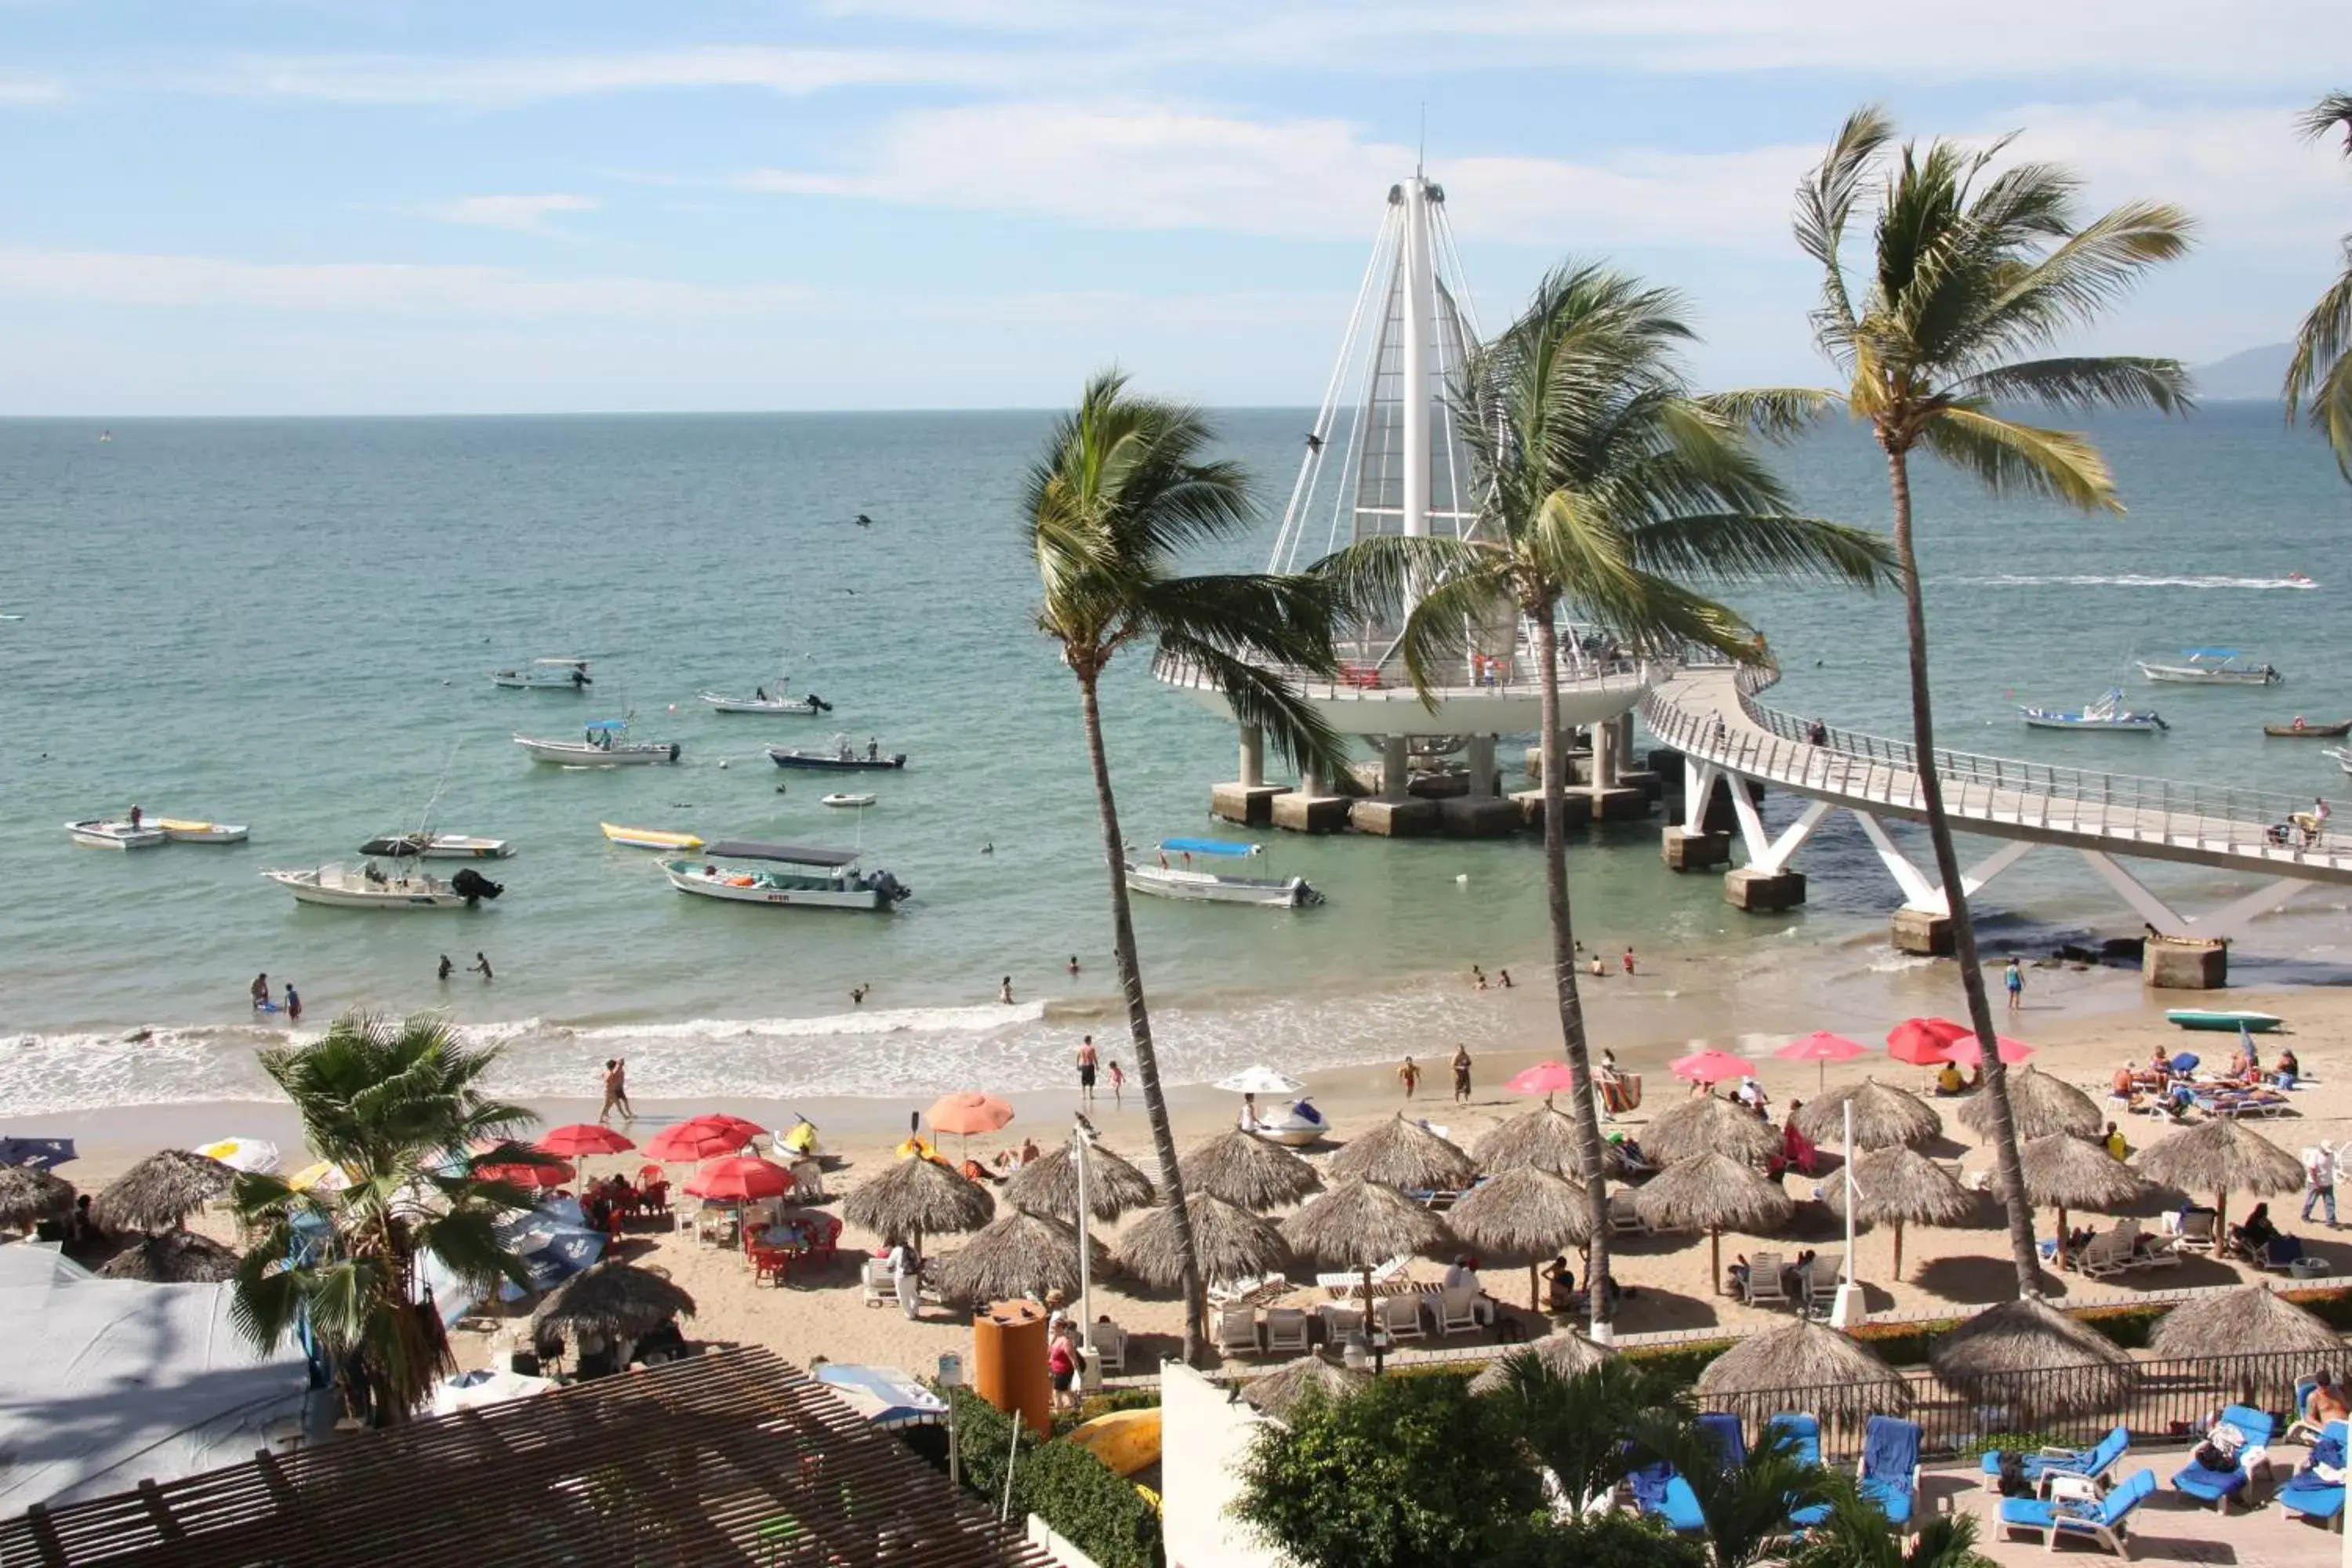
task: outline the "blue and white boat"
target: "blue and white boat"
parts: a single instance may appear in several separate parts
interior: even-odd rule
[[[2169,729],[2164,720],[2154,710],[2136,711],[2125,709],[2123,691],[2112,688],[2098,700],[2075,712],[2026,706],[2020,709],[2026,725],[2036,728],[2140,733],[2151,733]]]
[[[2152,682],[2191,685],[2263,686],[2283,682],[2284,675],[2268,662],[2256,662],[2233,648],[2199,647],[2183,650],[2176,658],[2151,658],[2134,661],[2145,678]]]
[[[1129,859],[1125,868],[1129,890],[1173,899],[1296,909],[1322,903],[1325,898],[1299,877],[1282,879],[1234,875],[1196,868],[1195,859],[1221,865],[1258,856],[1263,847],[1254,843],[1191,837],[1170,837],[1158,843],[1151,863]]]

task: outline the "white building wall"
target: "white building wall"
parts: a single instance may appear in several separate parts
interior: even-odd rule
[[[1286,1560],[1261,1543],[1227,1512],[1239,1490],[1239,1466],[1262,1419],[1249,1405],[1230,1397],[1226,1389],[1193,1370],[1171,1360],[1162,1367],[1162,1501],[1163,1532],[1169,1568],[1286,1568]]]

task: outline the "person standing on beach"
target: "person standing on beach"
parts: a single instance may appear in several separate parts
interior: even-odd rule
[[[257,973],[249,989],[253,1010],[265,1011],[271,1001],[271,987],[266,973]]]
[[[626,1121],[634,1121],[634,1112],[625,1090],[625,1058],[611,1058],[605,1063],[603,1077],[603,1099],[597,1124],[604,1125],[613,1112],[617,1109]]]
[[[1118,1060],[1114,1058],[1108,1064],[1109,1083],[1113,1092],[1115,1110],[1123,1109],[1122,1095],[1125,1075]]]
[[[1413,1098],[1421,1074],[1420,1070],[1412,1056],[1408,1055],[1395,1074],[1402,1086],[1404,1098],[1408,1100]]]
[[[1083,1037],[1076,1059],[1082,1102],[1089,1104],[1094,1103],[1097,1065],[1097,1052],[1091,1034]]]
[[[2004,973],[2004,983],[2007,997],[2007,1009],[2013,1012],[2021,1010],[2023,982],[2020,962],[2016,956],[2012,955],[2008,959]]]
[[[447,954],[444,953],[439,956],[436,977],[439,982],[446,984],[450,979],[454,970],[454,963]]]
[[[468,973],[478,973],[487,983],[494,979],[492,968],[485,953],[478,949],[476,963],[468,967]]]
[[[1467,1103],[1472,1090],[1472,1068],[1473,1061],[1465,1044],[1458,1044],[1452,1059],[1454,1099],[1456,1103]]]
[[[919,1310],[921,1259],[916,1248],[902,1240],[893,1244],[887,1255],[886,1266],[893,1281],[895,1297],[908,1321],[917,1320]]]
[[[2331,1143],[2323,1141],[2315,1148],[2306,1150],[2305,1155],[2305,1195],[2301,1216],[2307,1221],[2312,1218],[2315,1207],[2324,1205],[2330,1229],[2338,1227],[2335,1186],[2336,1175],[2337,1155]]]
[[[1633,948],[1629,944],[1624,951],[1622,961],[1623,973],[1630,976],[1636,973],[1636,963]]]
[[[300,1000],[294,985],[290,982],[286,984],[284,1010],[289,1024],[299,1022],[302,1008]]]

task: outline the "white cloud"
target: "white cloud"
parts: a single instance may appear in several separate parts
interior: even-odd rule
[[[600,205],[596,199],[584,195],[553,193],[532,195],[488,195],[469,196],[421,208],[425,215],[447,222],[541,235],[557,232],[546,223],[551,216],[593,211]]]
[[[0,80],[0,107],[41,107],[65,102],[73,95],[62,82],[46,79],[16,79]]]

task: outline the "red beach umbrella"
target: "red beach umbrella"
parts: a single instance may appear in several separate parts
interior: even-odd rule
[[[566,1158],[619,1153],[635,1148],[634,1141],[615,1130],[593,1124],[573,1124],[551,1130],[532,1145],[540,1152]]]
[[[522,1188],[555,1188],[575,1180],[575,1171],[572,1165],[559,1162],[542,1164],[504,1163],[478,1166],[473,1173],[478,1179],[500,1182]]]
[[[2009,1037],[1995,1036],[1996,1051],[2000,1060],[2005,1064],[2017,1065],[2035,1054],[2035,1047]],[[1969,1067],[1980,1059],[1978,1043],[1972,1032],[1947,1047],[1947,1059],[1959,1065]]]
[[[1866,1054],[1869,1048],[1853,1040],[1826,1031],[1818,1031],[1776,1049],[1773,1055],[1780,1059],[1800,1062],[1811,1060],[1820,1064],[1820,1083],[1825,1087],[1826,1064],[1834,1061],[1843,1062]]]
[[[706,1113],[688,1120],[696,1125],[714,1128],[736,1133],[745,1145],[754,1139],[766,1133],[768,1130],[757,1122],[728,1113]]]
[[[1509,1092],[1524,1095],[1544,1094],[1548,1100],[1556,1093],[1573,1090],[1575,1080],[1572,1069],[1563,1062],[1552,1060],[1539,1063],[1523,1070],[1509,1079],[1506,1086]]]
[[[736,1156],[716,1160],[702,1167],[684,1186],[688,1194],[710,1200],[745,1202],[782,1196],[794,1183],[789,1171],[764,1159],[749,1156]]]
[[[736,1130],[713,1126],[698,1119],[667,1127],[640,1147],[649,1159],[664,1163],[697,1161],[736,1153],[749,1142],[748,1137]]]
[[[1893,1059],[1916,1066],[1936,1066],[1952,1059],[1947,1053],[1953,1041],[1972,1037],[1972,1029],[1948,1019],[1914,1017],[1897,1025],[1887,1036],[1888,1054]]]
[[[1746,1059],[1722,1051],[1710,1049],[1678,1058],[1670,1064],[1670,1070],[1676,1075],[1690,1080],[1709,1085],[1749,1076],[1754,1065]]]
[[[1015,1118],[1013,1108],[1003,1100],[968,1089],[943,1096],[932,1104],[925,1115],[935,1132],[954,1133],[966,1136],[997,1131]]]

